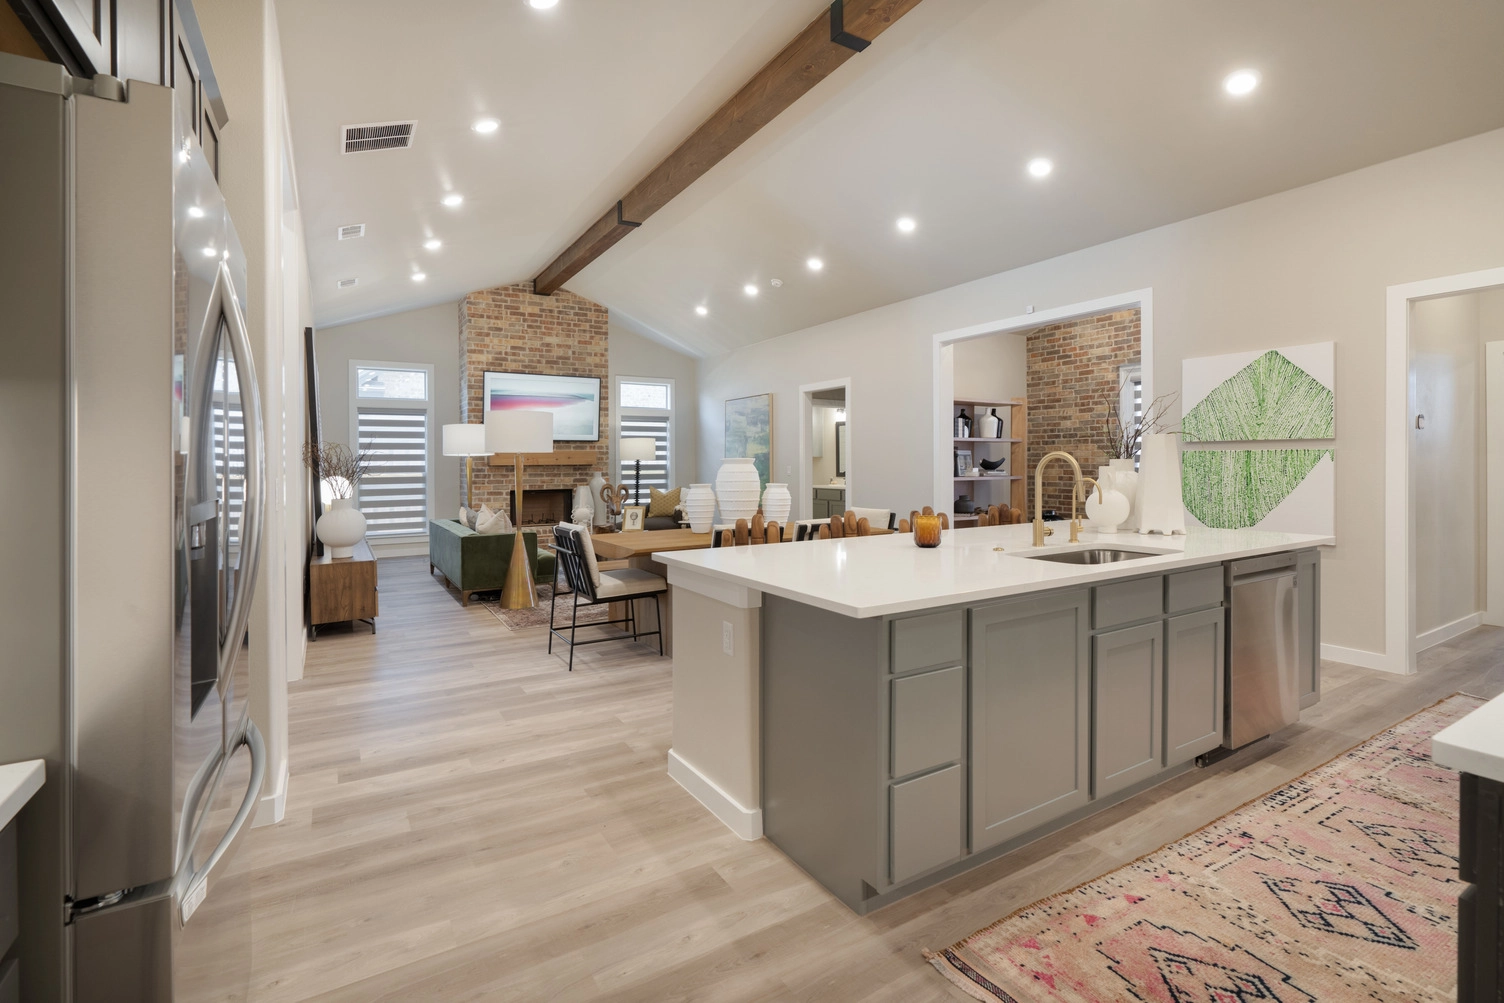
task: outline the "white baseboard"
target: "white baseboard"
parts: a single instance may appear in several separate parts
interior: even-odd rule
[[[1403,664],[1395,664],[1387,654],[1323,643],[1321,647],[1321,655],[1322,659],[1360,667],[1399,674],[1408,674]]]
[[[1481,625],[1483,618],[1483,612],[1478,612],[1417,635],[1416,642],[1417,651],[1422,651],[1450,640]]]
[[[674,750],[670,749],[668,756],[668,774],[738,836],[744,840],[756,840],[762,837],[762,814],[760,808],[752,809],[745,808],[678,755]]]
[[[264,791],[259,801],[252,823],[252,828],[279,823],[284,818],[289,775],[288,765],[285,761],[279,774],[271,788]]]

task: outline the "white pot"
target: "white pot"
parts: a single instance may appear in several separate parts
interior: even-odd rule
[[[777,522],[781,527],[787,523],[792,507],[792,497],[786,483],[774,483],[770,482],[763,494],[762,507],[765,522]]]
[[[597,503],[591,495],[591,488],[587,485],[578,485],[575,490],[571,513],[571,518],[575,524],[587,526],[593,524],[595,511]]]
[[[751,458],[727,458],[717,474],[715,490],[721,513],[721,522],[734,523],[739,519],[751,520],[757,511],[761,488],[760,478]]]
[[[1109,460],[1109,467],[1112,472],[1114,487],[1128,499],[1130,504],[1130,511],[1121,528],[1135,531],[1139,526],[1140,514],[1139,493],[1140,485],[1140,477],[1132,458]]]
[[[353,498],[335,498],[330,503],[330,508],[316,522],[316,535],[330,549],[330,556],[334,558],[348,558],[353,556],[353,546],[364,537],[367,526],[367,519],[354,505]]]
[[[1185,511],[1182,497],[1180,443],[1175,433],[1155,433],[1144,436],[1141,465],[1140,486],[1140,501],[1141,511],[1138,532],[1142,534],[1157,532],[1165,534],[1183,534],[1185,530]]]
[[[681,499],[681,510],[690,524],[691,531],[698,534],[710,532],[713,526],[716,503],[716,496],[710,484],[706,483],[691,484]]]
[[[1085,513],[1100,533],[1116,533],[1124,520],[1128,517],[1130,504],[1126,496],[1117,489],[1115,472],[1108,468],[1099,468],[1097,481],[1100,490],[1093,489],[1086,499]]]
[[[601,490],[606,483],[603,474],[598,471],[592,473],[588,485],[591,498],[594,516],[594,526],[599,527],[606,526],[610,520],[608,506],[601,496]]]

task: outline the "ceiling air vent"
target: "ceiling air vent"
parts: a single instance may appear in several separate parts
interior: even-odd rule
[[[381,150],[407,148],[411,146],[416,123],[411,121],[347,126],[343,127],[343,150],[344,154]]]
[[[353,287],[358,283],[358,278],[345,278],[337,280],[337,288],[341,289],[345,289]]]
[[[338,239],[342,241],[345,240],[364,237],[365,233],[365,223],[340,226],[338,230]]]

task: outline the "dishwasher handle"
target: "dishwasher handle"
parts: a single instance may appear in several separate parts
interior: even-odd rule
[[[1296,571],[1297,561],[1295,554],[1286,552],[1230,562],[1226,564],[1226,584],[1230,585],[1240,582],[1276,576],[1282,574],[1291,574]]]

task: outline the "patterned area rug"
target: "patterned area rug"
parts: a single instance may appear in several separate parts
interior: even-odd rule
[[[479,594],[475,597],[481,605],[512,631],[541,627],[546,628],[549,624],[552,585],[537,585],[538,603],[535,607],[513,610],[500,607],[500,592]],[[579,612],[578,622],[581,626],[600,623],[609,619],[609,607],[605,605],[586,606],[582,605]],[[566,591],[559,595],[556,618],[567,626],[570,620],[569,604],[573,594]]]
[[[1012,1003],[1311,1003],[1318,1000],[1426,1003],[1455,1000],[1458,816],[1458,776],[1430,761],[1430,737],[1485,701],[1457,693],[1282,787],[1180,840],[1084,885],[1027,907],[943,951],[925,955],[943,975],[978,1000]]]

